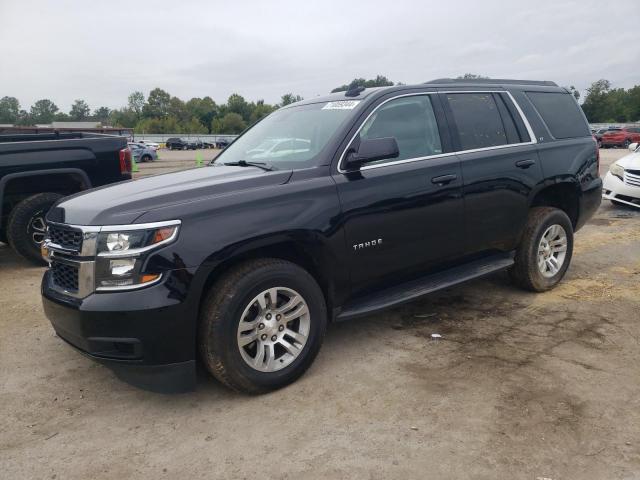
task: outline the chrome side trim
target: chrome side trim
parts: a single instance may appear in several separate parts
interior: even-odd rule
[[[115,232],[113,231],[121,232],[133,230],[148,229],[177,225],[181,225],[181,220],[171,220],[165,221],[139,224],[119,225],[110,225],[99,227],[101,232]]]
[[[399,98],[412,96],[433,95],[441,93],[447,94],[454,93],[506,93],[513,103],[525,126],[530,137],[530,141],[513,144],[499,145],[497,146],[451,152],[421,157],[417,157],[361,167],[359,171],[385,167],[407,163],[446,157],[462,154],[496,150],[526,145],[532,145],[537,143],[537,141],[530,124],[519,105],[511,93],[505,90],[448,90],[446,91],[420,92],[393,96],[376,106],[364,120],[360,125],[341,154],[337,169],[339,173],[345,174],[351,171],[342,168],[345,155],[364,126],[371,116],[382,106],[388,102]]]

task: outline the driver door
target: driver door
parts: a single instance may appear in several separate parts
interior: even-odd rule
[[[369,163],[354,171],[345,171],[340,167],[335,179],[343,210],[343,218],[353,293],[394,283],[403,278],[432,269],[464,253],[464,215],[461,168],[458,158],[451,153],[448,131],[437,95],[423,93],[409,96],[405,95],[383,101],[366,119],[353,140],[392,137],[396,139],[399,149],[399,157]]]

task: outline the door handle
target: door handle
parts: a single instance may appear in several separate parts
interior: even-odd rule
[[[519,168],[526,169],[530,167],[531,166],[535,165],[536,162],[534,160],[528,159],[526,160],[521,160],[516,162],[515,165]]]
[[[457,179],[457,175],[453,174],[449,174],[447,175],[437,176],[432,178],[431,181],[434,184],[444,185],[449,183]]]

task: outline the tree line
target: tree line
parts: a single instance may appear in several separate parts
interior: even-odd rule
[[[103,106],[92,111],[86,101],[81,99],[75,100],[68,113],[61,111],[51,99],[39,99],[27,110],[21,108],[18,98],[7,96],[0,98],[0,124],[33,125],[50,123],[54,121],[94,121],[116,127],[133,128],[136,133],[181,133],[200,134],[215,133],[236,134],[241,132],[248,126],[282,106],[302,100],[301,96],[290,93],[283,95],[278,104],[268,104],[262,100],[248,101],[240,94],[232,94],[224,104],[218,104],[209,96],[192,98],[184,101],[159,88],[153,88],[146,97],[139,90],[128,95],[127,106],[114,110]],[[590,123],[640,122],[640,84],[629,89],[613,88],[608,80],[602,79],[593,83],[587,89],[582,107]],[[379,75],[372,79],[357,78],[346,84],[333,88],[332,92],[345,91],[355,87],[377,87],[395,85],[387,77]],[[475,79],[488,77],[467,73],[457,78]],[[580,93],[572,86],[568,88],[576,98],[580,99]]]

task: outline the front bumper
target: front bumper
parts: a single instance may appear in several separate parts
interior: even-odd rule
[[[604,179],[602,198],[615,201],[639,208],[640,208],[640,187],[627,184],[609,172],[608,171]]]
[[[92,294],[82,299],[66,296],[51,288],[50,271],[45,272],[42,283],[42,294],[44,311],[59,337],[89,357],[112,368],[118,376],[135,385],[149,390],[169,392],[189,390],[195,388],[195,348],[197,309],[188,298],[186,289],[193,272],[187,269],[168,272],[161,283],[140,290]]]

